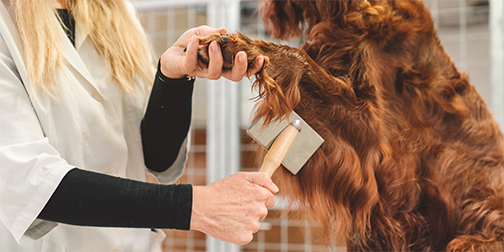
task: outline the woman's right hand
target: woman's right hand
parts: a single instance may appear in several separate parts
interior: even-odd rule
[[[239,172],[206,186],[193,186],[193,200],[191,222],[190,229],[200,231],[209,235],[219,240],[232,243],[239,245],[243,245],[248,243],[252,240],[253,236],[260,228],[260,221],[267,217],[268,209],[275,205],[276,200],[273,194],[278,192],[278,188],[272,181],[266,173],[252,172]]]

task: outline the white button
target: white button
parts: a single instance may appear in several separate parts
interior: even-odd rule
[[[99,102],[103,101],[103,98],[99,93],[95,92],[92,94],[92,96],[95,100]]]
[[[117,168],[115,167],[111,167],[107,170],[106,174],[113,176],[117,176],[118,172]]]

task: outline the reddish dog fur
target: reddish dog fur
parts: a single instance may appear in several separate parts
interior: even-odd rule
[[[261,15],[275,38],[284,39],[304,35],[307,40],[300,49],[250,39],[240,34],[216,35],[201,39],[201,59],[205,61],[205,48],[212,40],[220,43],[228,68],[232,63],[232,55],[241,50],[247,52],[250,63],[258,55],[265,55],[265,63],[254,84],[260,91],[261,100],[256,104],[255,119],[265,117],[268,122],[285,117],[293,109],[324,138],[325,142],[296,175],[280,168],[273,177],[284,195],[319,222],[330,240],[338,236],[345,237],[349,251],[504,251],[504,154],[503,137],[487,106],[464,74],[460,73],[443,49],[433,27],[433,22],[427,9],[421,1],[387,0],[367,0],[313,1],[295,0],[279,1],[265,0],[261,8]]]

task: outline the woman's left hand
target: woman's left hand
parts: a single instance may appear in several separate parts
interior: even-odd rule
[[[234,66],[229,70],[222,70],[223,60],[220,48],[216,42],[212,42],[209,47],[209,53],[210,61],[208,67],[199,64],[198,59],[198,41],[197,36],[206,36],[215,33],[227,33],[226,28],[215,29],[208,26],[201,26],[189,30],[182,34],[172,47],[166,50],[161,57],[161,72],[166,76],[173,79],[181,78],[187,75],[210,79],[219,79],[221,76],[233,81],[239,81],[244,77],[248,77],[259,71],[263,64],[264,58],[261,56],[256,57],[253,69],[247,69],[247,56],[245,52],[241,51],[234,56],[236,60]],[[183,48],[187,48],[185,52]]]

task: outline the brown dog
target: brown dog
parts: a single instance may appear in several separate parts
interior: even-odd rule
[[[261,100],[256,105],[255,118],[264,117],[269,121],[284,117],[293,109],[324,138],[325,142],[295,177],[283,168],[276,172],[273,179],[279,184],[282,193],[320,223],[329,239],[344,235],[349,251],[504,251],[504,154],[503,137],[487,106],[465,76],[459,72],[443,49],[436,35],[429,12],[422,2],[401,0],[281,1],[265,0],[261,13],[273,36],[284,39],[300,35],[302,24],[308,24],[305,36],[309,40],[298,49],[250,39],[240,34],[214,35],[201,39],[200,60],[208,63],[206,46],[213,40],[221,45],[227,68],[232,67],[235,52],[246,51],[250,63],[258,55],[265,55],[265,63],[253,86],[260,91]]]

